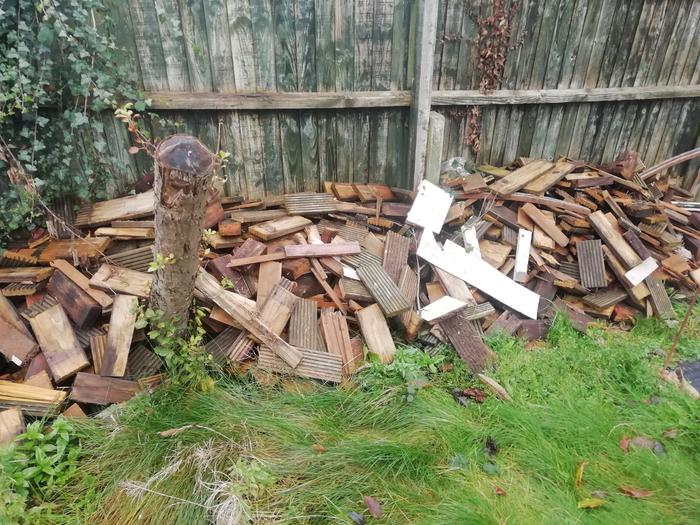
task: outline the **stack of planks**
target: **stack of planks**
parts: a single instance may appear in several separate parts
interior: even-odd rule
[[[617,321],[626,329],[638,314],[668,319],[676,316],[666,288],[672,286],[686,292],[700,285],[700,206],[665,178],[643,181],[629,165],[598,167],[567,160],[521,159],[510,167],[483,166],[467,175],[443,177],[440,187],[425,180],[415,192],[378,184],[326,183],[324,193],[302,193],[249,201],[234,197],[219,198],[209,217],[201,253],[201,267],[195,286],[195,299],[207,308],[205,349],[221,367],[247,370],[256,375],[270,372],[339,383],[358,371],[371,353],[383,364],[394,360],[397,341],[428,347],[443,341],[477,374],[487,369],[497,358],[482,338],[499,330],[531,340],[544,338],[556,310],[564,312],[581,331],[596,319]],[[22,414],[83,416],[100,406],[124,401],[162,379],[162,364],[137,324],[137,310],[147,302],[152,276],[147,270],[153,261],[153,194],[145,193],[85,206],[75,214],[71,230],[82,229],[83,238],[54,239],[37,231],[30,241],[16,241],[0,254],[0,402],[1,441],[23,429]]]

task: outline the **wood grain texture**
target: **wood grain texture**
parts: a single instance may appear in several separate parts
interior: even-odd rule
[[[128,357],[134,331],[134,327],[138,313],[138,298],[133,296],[117,295],[114,299],[105,349],[99,375],[121,377],[125,375]]]
[[[382,363],[389,363],[393,360],[396,348],[383,313],[378,304],[374,304],[360,310],[356,314],[361,330],[369,351],[377,355]]]

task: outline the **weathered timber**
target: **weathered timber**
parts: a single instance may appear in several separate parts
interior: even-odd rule
[[[303,230],[307,225],[311,224],[311,221],[301,216],[291,216],[289,217],[283,217],[251,226],[248,230],[249,234],[253,235],[263,240],[269,240],[281,237],[297,231]]]
[[[607,286],[607,280],[605,274],[604,260],[601,241],[597,239],[587,240],[578,241],[576,245],[578,266],[580,279],[582,286],[589,288],[602,288]]]
[[[145,344],[137,344],[130,350],[127,362],[125,378],[134,381],[155,375],[163,367],[163,360],[152,350],[147,348]]]
[[[110,377],[103,377],[98,375],[81,372],[77,374],[73,384],[69,398],[74,401],[102,405],[126,401],[136,395],[140,389],[137,382],[128,380]]]
[[[327,351],[319,332],[318,307],[316,301],[305,299],[299,299],[292,313],[289,323],[289,343],[294,346],[302,348],[306,348],[319,351]]]
[[[50,279],[47,287],[48,291],[62,306],[70,318],[78,327],[83,328],[94,325],[102,313],[102,309],[101,305],[79,286],[70,279],[61,271],[55,271]]]
[[[226,219],[219,222],[217,230],[220,235],[224,237],[236,237],[241,235],[242,227],[241,223],[230,219]]]
[[[284,374],[291,374],[306,378],[316,379],[329,382],[340,383],[342,379],[342,361],[340,356],[326,352],[321,352],[309,349],[296,349],[303,357],[297,367],[293,369],[264,345],[259,350],[258,366],[262,369]]]
[[[276,209],[270,209],[266,210],[245,210],[229,212],[230,218],[242,224],[249,224],[269,221],[289,216],[286,210]]]
[[[0,295],[0,318],[4,319],[8,323],[14,328],[32,340],[33,338],[32,334],[23,322],[20,316],[11,301]]]
[[[117,295],[114,300],[107,337],[107,342],[99,375],[121,377],[125,375],[128,357],[138,312],[138,297],[124,295]]]
[[[676,318],[676,314],[662,281],[653,276],[649,276],[644,281],[650,293],[649,297],[654,313],[662,319],[672,319]]]
[[[50,389],[2,380],[0,380],[0,407],[5,408],[17,407],[27,414],[40,416],[51,415],[56,411],[67,395],[65,391]]]
[[[351,241],[352,242],[339,243],[317,244],[308,244],[288,245],[284,247],[284,253],[287,258],[302,257],[325,257],[338,256],[355,255],[361,253],[361,247],[357,242]]]
[[[75,224],[78,227],[94,227],[108,224],[115,220],[136,219],[148,216],[153,214],[155,200],[153,191],[147,192],[106,201],[98,202],[86,205],[81,208],[77,214]]]
[[[375,299],[377,303],[387,317],[394,317],[409,309],[410,305],[403,296],[397,286],[380,265],[375,263],[359,266],[357,270],[359,277]]]
[[[113,299],[103,291],[90,287],[90,279],[65,260],[58,259],[51,262],[51,266],[62,273],[78,287],[87,294],[104,309],[110,308],[112,304]]]
[[[53,272],[53,268],[39,267],[15,267],[13,268],[0,268],[0,283],[30,282],[35,283],[48,279]]]
[[[149,267],[150,263],[154,261],[153,249],[153,245],[150,245],[110,254],[104,257],[102,261],[113,265],[137,271],[145,272]]]
[[[368,347],[369,351],[377,355],[382,363],[389,363],[393,360],[396,350],[395,345],[385,318],[380,308],[377,304],[373,304],[358,311],[356,314],[363,336]]]
[[[277,335],[281,334],[288,322],[299,298],[279,283],[273,287],[265,301],[259,309],[260,320],[268,327],[270,331]]]
[[[0,447],[11,443],[15,437],[23,433],[25,429],[24,419],[20,410],[15,408],[0,411]]]
[[[488,188],[493,192],[499,195],[509,195],[518,191],[534,181],[538,178],[542,176],[554,167],[553,163],[543,160],[537,160],[517,169],[494,183]]]
[[[9,361],[20,367],[34,355],[38,352],[39,348],[33,338],[28,335],[23,331],[18,330],[14,325],[7,321],[4,317],[0,317],[0,353]]]
[[[341,311],[335,311],[331,308],[322,308],[320,318],[320,324],[327,352],[340,356],[343,366],[343,374],[347,375],[351,373],[358,367],[352,347],[346,317]]]
[[[553,219],[546,215],[530,203],[526,203],[521,208],[525,214],[560,246],[565,247],[568,245],[569,240],[557,226]]]
[[[242,332],[232,327],[228,327],[208,342],[205,346],[205,351],[212,356],[215,362],[221,366],[226,365],[238,343],[238,339]]]
[[[119,267],[104,263],[92,277],[90,280],[90,286],[110,292],[138,296],[136,297],[148,298],[153,280],[153,275],[149,273],[141,272]]]
[[[38,343],[51,371],[52,376],[57,383],[76,373],[76,372],[89,365],[87,358],[77,339],[69,320],[63,308],[57,304],[30,319],[30,323]]]
[[[410,238],[398,234],[392,231],[388,231],[386,237],[383,254],[382,266],[393,282],[398,283],[401,272],[407,263],[411,242]]]
[[[272,290],[280,281],[282,277],[282,263],[275,261],[268,261],[260,264],[258,277],[257,290],[257,295],[256,300],[258,308],[262,307]]]
[[[351,300],[363,302],[373,302],[373,296],[362,282],[348,278],[341,278],[338,283],[338,285],[341,297],[346,301]]]
[[[98,334],[100,335],[91,336],[89,345],[93,364],[93,368],[96,374],[100,374],[100,372],[107,345],[107,334]]]
[[[495,354],[485,345],[478,330],[474,326],[475,321],[470,321],[458,314],[450,318],[441,321],[440,325],[454,347],[460,357],[469,367],[475,373],[481,372],[491,360],[495,358]]]
[[[102,227],[96,229],[94,233],[96,237],[109,237],[113,239],[119,240],[142,239],[147,240],[154,239],[155,235],[154,228],[121,227]]]
[[[640,258],[634,250],[611,223],[602,211],[596,211],[587,216],[588,220],[598,234],[606,245],[622,263],[627,270],[636,266],[642,262]]]
[[[284,195],[284,206],[290,215],[315,215],[327,213],[335,211],[337,207],[332,195],[325,193],[316,193],[309,192],[303,193],[288,194]]]
[[[613,288],[604,290],[587,295],[582,298],[583,302],[599,310],[604,310],[626,299],[628,294],[623,290]]]
[[[576,164],[565,160],[561,160],[556,162],[553,168],[524,186],[523,191],[527,193],[542,194],[557,184],[559,181],[576,168]]]

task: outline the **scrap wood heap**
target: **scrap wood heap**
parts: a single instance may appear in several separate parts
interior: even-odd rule
[[[510,167],[482,166],[476,173],[444,168],[441,187],[424,180],[416,192],[375,184],[325,183],[325,192],[292,194],[252,201],[212,194],[207,206],[201,269],[196,281],[195,298],[210,309],[205,321],[209,336],[206,349],[220,364],[253,363],[253,368],[337,383],[363,365],[366,349],[388,364],[396,352],[395,339],[426,345],[448,342],[476,374],[495,358],[482,336],[501,330],[533,341],[545,337],[555,310],[564,310],[581,331],[596,318],[629,324],[638,314],[668,319],[675,316],[666,288],[693,289],[700,281],[700,205],[664,177],[645,181],[625,161],[602,169],[567,160],[522,159]],[[153,254],[153,192],[147,192],[85,206],[74,215],[71,205],[60,202],[48,224],[50,235],[36,232],[29,241],[14,243],[0,256],[0,352],[4,358],[0,385],[0,438],[16,434],[24,424],[20,413],[84,416],[84,410],[125,400],[158,381],[162,366],[142,331],[135,328],[137,306],[148,298],[152,274],[147,271],[154,259],[168,254]]]

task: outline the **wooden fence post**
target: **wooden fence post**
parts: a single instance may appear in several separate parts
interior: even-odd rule
[[[429,118],[429,130],[428,134],[424,178],[434,184],[439,185],[440,179],[440,168],[442,161],[443,144],[445,123],[445,117],[437,112],[431,110]]]
[[[418,6],[414,75],[410,109],[409,132],[410,170],[412,177],[413,187],[416,188],[424,176],[425,170],[427,144],[432,85],[434,51],[436,40],[438,5],[438,0],[422,0]]]

